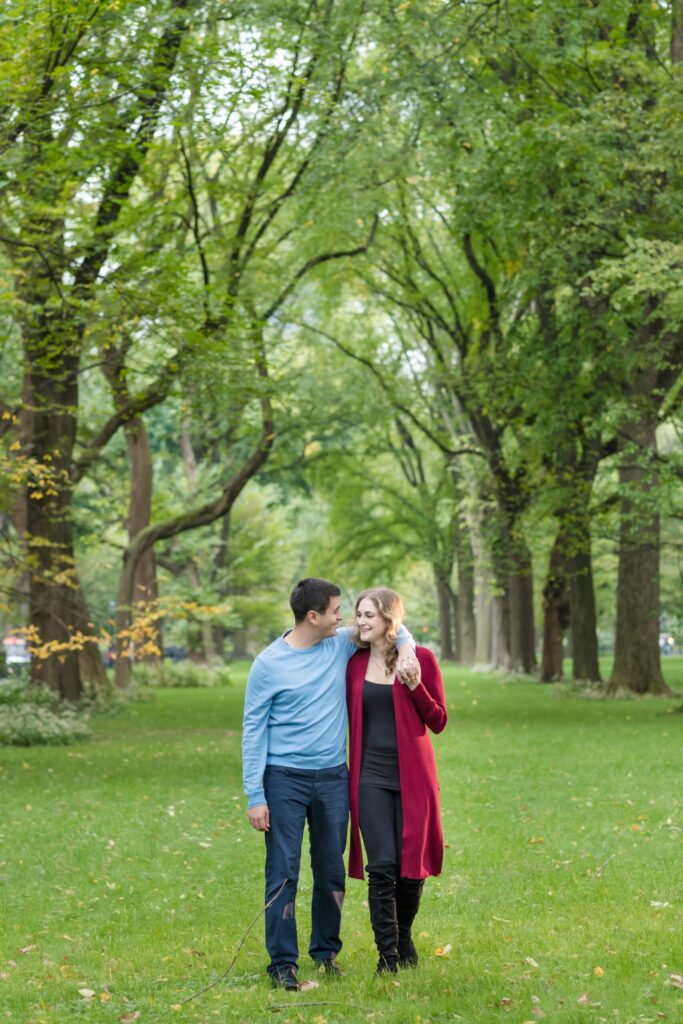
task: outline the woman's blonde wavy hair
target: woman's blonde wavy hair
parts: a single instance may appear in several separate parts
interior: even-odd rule
[[[361,601],[366,598],[372,601],[377,610],[388,626],[385,636],[386,645],[385,656],[385,663],[388,672],[393,672],[398,655],[398,650],[396,646],[396,638],[404,616],[404,605],[398,593],[386,587],[376,587],[367,589],[358,595],[355,605],[356,612]],[[356,625],[353,634],[353,639],[359,647],[367,649],[370,645],[360,640],[360,632]]]

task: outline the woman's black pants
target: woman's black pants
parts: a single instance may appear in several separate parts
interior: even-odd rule
[[[403,821],[401,795],[399,791],[361,783],[359,787],[359,823],[366,852],[369,883],[368,897],[371,921],[376,944],[380,955],[378,972],[394,972],[398,966],[416,966],[418,958],[411,934],[411,927],[418,910],[424,881],[400,876]]]

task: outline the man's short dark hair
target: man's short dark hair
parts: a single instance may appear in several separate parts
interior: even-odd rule
[[[291,592],[290,599],[290,606],[294,614],[295,622],[301,622],[305,619],[308,612],[312,610],[321,613],[325,612],[332,598],[341,595],[341,590],[337,585],[325,579],[313,578],[306,578],[299,581]]]

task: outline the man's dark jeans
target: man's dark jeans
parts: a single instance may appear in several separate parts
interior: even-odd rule
[[[309,953],[315,961],[330,959],[338,954],[342,944],[339,936],[345,888],[344,854],[349,814],[348,785],[348,768],[343,764],[332,768],[313,770],[295,769],[269,765],[264,772],[264,787],[270,815],[270,831],[266,833],[266,904],[274,897],[287,878],[286,886],[265,915],[266,945],[270,958],[268,971],[271,975],[284,965],[299,966],[295,905],[304,828],[308,821],[313,885]]]

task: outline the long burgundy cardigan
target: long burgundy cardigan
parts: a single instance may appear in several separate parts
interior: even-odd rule
[[[402,859],[400,873],[402,877],[418,879],[440,874],[443,858],[443,839],[440,816],[439,791],[434,752],[426,727],[439,734],[446,726],[447,716],[442,677],[437,660],[429,649],[418,646],[415,652],[421,668],[421,682],[413,691],[395,679],[393,692],[403,816]],[[354,878],[364,878],[363,861],[358,814],[358,796],[363,728],[363,685],[369,659],[369,650],[360,650],[350,659],[347,670],[347,699],[349,722],[349,751],[351,828],[349,875]]]

